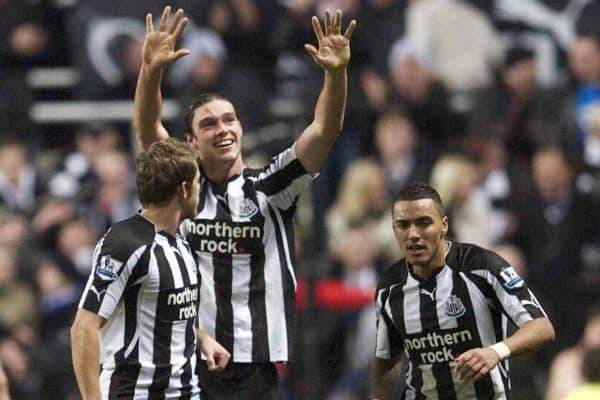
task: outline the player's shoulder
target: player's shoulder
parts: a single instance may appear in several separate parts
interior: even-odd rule
[[[446,258],[446,264],[456,270],[463,272],[469,272],[475,270],[479,270],[483,269],[495,272],[510,265],[505,260],[493,251],[471,243],[451,242],[449,252]]]
[[[404,284],[406,282],[408,271],[406,265],[405,257],[396,262],[384,268],[380,276],[378,284],[378,290],[388,288],[394,285],[400,284]]]
[[[154,225],[145,218],[138,214],[132,217],[118,222],[111,226],[111,227],[100,241],[102,254],[109,254],[113,257],[121,261],[127,260],[136,250],[145,245],[149,245],[153,242],[156,233]]]

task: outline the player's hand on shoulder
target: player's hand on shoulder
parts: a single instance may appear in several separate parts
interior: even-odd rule
[[[455,359],[456,363],[455,369],[459,379],[466,381],[472,380],[477,381],[490,372],[500,361],[500,357],[493,349],[487,348],[475,348],[464,353]]]
[[[330,71],[341,70],[347,67],[350,57],[350,40],[353,32],[356,26],[356,21],[352,20],[343,35],[341,31],[342,21],[342,12],[338,9],[333,20],[331,14],[328,10],[325,12],[324,29],[322,28],[318,18],[314,15],[311,20],[318,44],[318,48],[309,44],[305,44],[305,49],[313,58],[315,62],[323,68]]]
[[[209,335],[199,331],[199,345],[201,351],[207,360],[207,366],[209,371],[220,372],[224,370],[230,359],[231,355],[225,348]]]
[[[169,23],[171,7],[167,6],[163,11],[158,27],[154,30],[153,21],[153,17],[150,13],[146,15],[146,34],[143,46],[142,55],[143,65],[152,68],[163,68],[171,64],[179,58],[189,54],[189,50],[185,49],[174,50],[177,41],[180,37],[188,22],[188,18],[184,16],[182,8],[177,11]]]

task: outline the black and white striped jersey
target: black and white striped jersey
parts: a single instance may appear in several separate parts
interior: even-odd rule
[[[157,232],[153,223],[138,214],[111,227],[96,246],[93,258],[94,266],[78,307],[95,313],[106,320],[100,332],[100,348],[101,374],[99,378],[103,399],[196,399],[199,393],[198,381],[194,372],[196,365],[196,339],[197,313],[199,298],[199,273],[187,241],[181,235],[173,236],[165,232]]]
[[[273,158],[267,166],[259,170],[244,169],[241,175],[233,177],[225,183],[217,184],[204,179],[201,188],[201,197],[196,218],[183,222],[181,230],[185,233],[196,256],[203,283],[200,296],[199,321],[201,329],[211,335],[231,353],[233,362],[267,362],[288,361],[291,356],[295,318],[295,296],[296,280],[294,270],[294,242],[293,219],[298,197],[312,179],[298,160],[293,146]]]
[[[403,352],[409,363],[405,399],[510,399],[510,389],[508,373],[508,360],[503,361],[488,374],[477,382],[459,380],[454,370],[456,357],[470,349],[492,345],[505,338],[509,319],[518,327],[535,318],[544,317],[545,313],[535,297],[512,267],[496,254],[475,245],[449,242],[449,248],[444,265],[438,273],[426,280],[421,279],[412,273],[410,265],[403,259],[386,270],[380,280],[376,295],[378,318],[376,357],[383,359],[395,358]]]

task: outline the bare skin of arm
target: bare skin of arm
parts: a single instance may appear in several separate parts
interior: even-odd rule
[[[341,34],[342,14],[338,9],[333,20],[329,11],[325,13],[324,31],[316,17],[312,16],[312,23],[318,43],[318,50],[314,45],[305,44],[305,49],[313,58],[315,62],[325,70],[324,84],[315,108],[315,113],[313,121],[302,133],[298,139],[295,147],[298,158],[306,170],[311,174],[315,174],[323,164],[343,125],[347,93],[347,74],[346,70],[350,57],[350,39],[356,26],[356,20],[351,22],[345,32]]]
[[[526,323],[511,336],[503,341],[510,350],[512,355],[519,355],[537,349],[543,345],[554,340],[555,333],[552,325],[548,318],[537,318]],[[472,349],[462,354],[456,359],[456,368],[459,378],[466,380],[476,380],[480,379],[488,373],[501,361],[498,353],[489,347]]]
[[[103,318],[87,310],[80,309],[77,313],[71,331],[72,360],[75,373],[82,396],[84,400],[101,400],[101,394],[98,379],[100,371],[100,354],[99,332],[105,321]]]
[[[142,53],[142,64],[136,88],[134,103],[133,127],[139,151],[143,151],[154,141],[167,139],[170,135],[162,124],[161,119],[162,102],[161,85],[163,70],[180,58],[189,54],[187,49],[175,50],[175,45],[189,21],[184,15],[183,10],[179,9],[169,24],[171,8],[167,6],[163,12],[158,27],[154,30],[151,13],[146,15],[146,33]]]
[[[375,400],[391,400],[395,390],[397,378],[399,377],[399,368],[402,358],[402,353],[400,356],[394,359],[386,359],[374,358],[371,369],[371,378],[370,399]]]

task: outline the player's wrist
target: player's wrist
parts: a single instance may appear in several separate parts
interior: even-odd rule
[[[506,359],[510,357],[511,353],[511,351],[509,347],[502,341],[499,342],[493,345],[489,346],[489,348],[496,352],[496,353],[499,357],[501,361]]]

